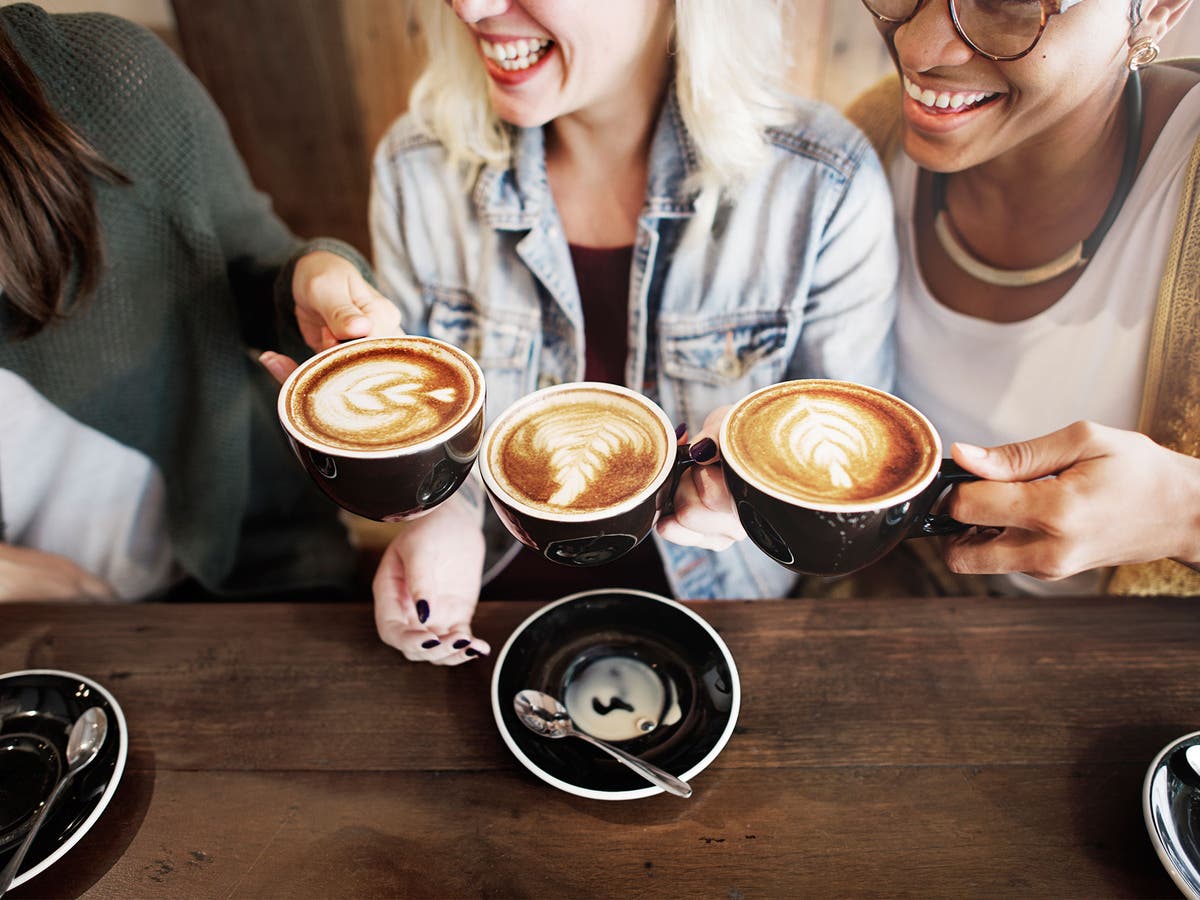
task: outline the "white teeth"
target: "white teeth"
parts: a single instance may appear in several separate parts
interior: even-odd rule
[[[936,92],[931,89],[922,89],[906,77],[903,80],[905,92],[916,101],[929,108],[948,109],[957,109],[973,106],[987,99],[997,96],[997,92]]]
[[[552,41],[535,38],[522,39],[504,43],[493,43],[480,37],[480,46],[484,56],[494,61],[505,71],[517,71],[526,69],[537,63],[552,45]]]

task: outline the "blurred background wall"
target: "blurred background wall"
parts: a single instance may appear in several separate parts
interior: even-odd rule
[[[409,19],[409,0],[42,0],[39,5],[52,12],[105,11],[145,24],[179,52],[219,104],[257,185],[273,197],[279,213],[298,235],[336,235],[368,251],[366,208],[371,154],[386,126],[405,109],[408,90],[423,61],[420,39]],[[870,16],[856,0],[792,0],[791,35],[793,63],[790,77],[796,91],[841,106],[891,68]],[[1169,38],[1163,55],[1200,55],[1200,11],[1193,7]]]

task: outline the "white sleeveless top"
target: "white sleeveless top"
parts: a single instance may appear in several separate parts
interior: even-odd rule
[[[927,415],[938,430],[947,449],[954,440],[989,446],[1045,435],[1083,418],[1122,429],[1136,428],[1156,302],[1192,149],[1200,134],[1200,89],[1198,85],[1183,98],[1163,129],[1102,245],[1071,289],[1049,309],[1019,322],[998,323],[958,313],[935,300],[922,278],[916,258],[914,214],[918,169],[908,157],[900,153],[890,167],[902,257],[897,321],[898,393]],[[1039,593],[1090,590],[1099,582],[1097,577],[1048,584],[1029,578],[1017,579],[1021,589]]]

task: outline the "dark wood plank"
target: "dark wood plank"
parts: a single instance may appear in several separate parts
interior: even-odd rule
[[[1174,893],[1147,840],[1137,805],[1141,768],[1132,765],[1080,768],[1068,766],[758,769],[730,769],[719,762],[695,780],[696,795],[688,802],[664,796],[636,802],[589,801],[556,792],[520,772],[459,774],[142,772],[139,792],[150,808],[143,818],[114,806],[104,825],[137,832],[117,856],[96,833],[72,851],[71,866],[56,867],[35,882],[40,896],[146,897],[547,897],[1022,896],[1065,897],[1169,896]]]
[[[740,727],[723,754],[695,780],[690,802],[664,796],[627,803],[588,801],[555,791],[525,773],[497,737],[488,702],[489,662],[448,669],[409,664],[377,641],[367,604],[0,605],[0,671],[49,666],[87,673],[111,687],[128,715],[132,749],[127,774],[99,829],[31,886],[37,895],[142,896],[696,896],[903,895],[1164,896],[1172,891],[1142,826],[1139,786],[1158,747],[1197,726],[1200,690],[1195,674],[1200,623],[1191,599],[890,599],[693,603],[723,634],[739,663],[744,691]],[[499,603],[481,607],[477,627],[497,647],[535,604]]]
[[[406,108],[408,91],[422,57],[413,51],[408,3],[381,0],[172,0],[183,56],[219,105],[257,186],[273,198],[281,218],[302,236],[328,235],[344,239],[368,252],[367,206],[371,155],[384,127]]]
[[[900,765],[1147,760],[1166,739],[1195,727],[1199,697],[1194,677],[1200,622],[1191,603],[1178,601],[942,601],[900,600],[732,602],[695,604],[724,636],[741,668],[744,696],[738,732],[722,757],[727,766],[847,764]],[[238,605],[109,608],[0,606],[0,669],[59,667],[92,675],[114,690],[129,717],[134,750],[153,748],[157,768],[257,769],[271,766],[281,741],[294,731],[322,735],[322,741],[293,748],[290,768],[326,770],[474,770],[503,768],[509,763],[494,729],[488,696],[490,659],[451,669],[411,665],[376,639],[368,605]],[[480,609],[477,628],[498,649],[518,621],[537,607],[531,604],[489,604]],[[399,721],[428,739],[379,743],[378,723]]]

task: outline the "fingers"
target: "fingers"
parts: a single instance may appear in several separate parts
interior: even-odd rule
[[[325,251],[318,251],[304,255],[296,264],[292,284],[296,318],[306,343],[315,350],[323,350],[341,341],[370,336],[383,336],[401,333],[399,308],[369,285],[354,265],[338,255]]]
[[[419,519],[406,524],[389,545],[382,557],[373,584],[376,626],[382,640],[401,651],[407,659],[454,666],[490,654],[489,643],[472,635],[470,624],[479,595],[485,542],[480,528],[470,511],[448,503]]]
[[[1051,539],[1034,531],[1014,528],[1000,530],[984,528],[971,530],[948,540],[943,551],[948,569],[959,574],[1000,574],[1021,572],[1043,580],[1058,580],[1093,567],[1085,561],[1072,559],[1070,542]]]
[[[961,465],[980,477],[997,481],[1029,481],[1057,473],[1082,460],[1090,458],[1104,451],[1103,446],[1111,440],[1113,430],[1090,422],[1078,422],[1045,436],[990,448],[961,443],[952,444],[951,451],[953,458]]]
[[[701,466],[709,466],[720,461],[719,447],[716,441],[716,436],[719,432],[721,424],[730,407],[724,406],[713,411],[706,417],[703,427],[696,435],[696,439],[690,449],[690,456],[694,462]]]
[[[719,447],[713,437],[717,432],[729,407],[723,407],[709,414],[688,453],[697,465],[687,470],[681,478],[674,497],[674,513],[657,524],[656,529],[663,538],[677,544],[719,551],[746,537],[720,469],[712,466],[720,459]],[[686,441],[686,428],[682,434],[676,431],[681,443]]]
[[[677,544],[719,551],[746,537],[720,470],[696,466],[685,472],[676,491],[674,514],[660,521],[656,529],[663,538]]]
[[[281,386],[290,374],[298,367],[297,363],[288,356],[272,351],[266,351],[259,356],[259,362]]]

